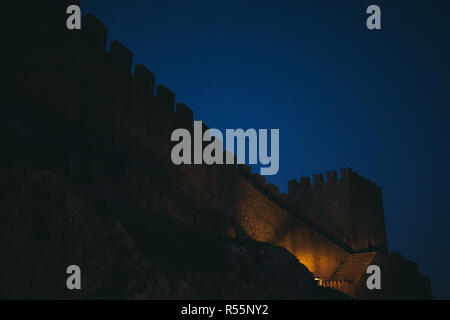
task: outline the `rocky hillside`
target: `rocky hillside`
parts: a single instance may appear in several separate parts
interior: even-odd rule
[[[74,298],[183,299],[262,298],[285,299],[310,298],[345,298],[337,292],[316,286],[312,274],[285,249],[249,240],[234,240],[203,232],[175,221],[165,215],[147,212],[121,202],[120,198],[113,199],[98,195],[102,192],[78,194],[60,177],[50,171],[38,170],[23,166],[1,166],[0,171],[0,298]],[[66,267],[73,264],[79,265],[82,271],[82,290],[69,291],[66,287]]]

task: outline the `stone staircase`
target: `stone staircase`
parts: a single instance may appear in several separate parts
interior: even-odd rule
[[[374,260],[378,254],[377,252],[365,252],[363,253],[353,254],[348,257],[336,270],[329,280],[322,282],[322,286],[329,287],[349,295],[355,298],[355,285],[361,278],[366,272],[367,267],[372,264]]]

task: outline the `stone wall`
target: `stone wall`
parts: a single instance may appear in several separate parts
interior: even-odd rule
[[[289,196],[297,211],[313,220],[341,241],[351,247],[353,251],[372,250],[387,251],[387,243],[385,231],[384,216],[382,201],[381,188],[348,168],[341,170],[340,180],[335,171],[327,172],[327,178],[325,182],[322,174],[314,175],[314,182],[312,186],[309,177],[300,178],[300,182],[293,180],[289,181]]]
[[[348,188],[339,181],[334,182],[339,188],[331,187],[331,181],[321,187],[322,192],[305,193],[302,198],[302,206],[296,206],[292,197],[279,193],[277,187],[266,183],[264,177],[252,174],[246,166],[226,165],[189,165],[175,166],[170,161],[170,134],[174,128],[182,127],[192,129],[193,111],[183,103],[176,104],[175,94],[162,84],[155,87],[155,75],[143,66],[138,64],[131,74],[133,53],[118,41],[111,42],[110,50],[106,51],[107,28],[91,14],[83,18],[83,31],[68,33],[64,31],[46,34],[53,46],[37,46],[27,65],[17,67],[16,76],[20,81],[16,94],[17,98],[6,114],[5,121],[26,128],[30,157],[21,157],[37,160],[42,167],[50,169],[69,179],[74,186],[81,189],[93,189],[107,179],[117,179],[114,183],[122,194],[142,209],[164,213],[188,224],[195,224],[216,232],[235,237],[247,237],[285,247],[320,278],[327,279],[354,247],[351,239],[361,239],[372,232],[368,227],[358,234],[352,231],[353,216],[348,213],[363,211],[364,193],[358,193],[349,211]],[[356,223],[362,224],[380,214],[379,207]],[[373,245],[380,243],[379,237],[369,235]],[[335,215],[327,215],[330,208],[338,208]],[[376,196],[371,199],[376,203],[382,199]],[[316,176],[317,184],[322,178]],[[321,203],[319,210],[314,206]]]

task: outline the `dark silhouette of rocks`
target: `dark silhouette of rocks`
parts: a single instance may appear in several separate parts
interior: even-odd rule
[[[314,298],[345,298],[345,296],[316,286],[312,274],[284,249],[251,240],[231,240],[179,223],[164,215],[146,212],[139,208],[131,206],[117,197],[112,205],[110,199],[96,210],[87,200],[80,196],[59,177],[49,171],[37,171],[24,167],[12,167],[0,170],[1,198],[0,250],[2,254],[0,280],[0,298],[74,298],[95,299],[100,298],[127,299],[181,299],[194,298],[215,299],[238,298],[242,299],[259,298],[309,299]],[[65,268],[76,260],[82,271],[82,290],[68,291],[65,285],[66,279]]]

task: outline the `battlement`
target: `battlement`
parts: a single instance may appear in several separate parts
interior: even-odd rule
[[[386,241],[382,201],[381,188],[369,180],[348,168],[342,168],[340,172],[340,179],[336,171],[326,172],[326,181],[323,174],[314,174],[311,185],[311,177],[303,177],[298,180],[288,180],[288,200],[301,214],[305,214],[317,223],[334,233],[339,238],[350,246],[356,251],[368,249],[379,248],[384,251],[386,247]],[[337,229],[343,230],[343,234],[336,234]]]
[[[136,96],[142,99],[147,99],[154,96],[155,84],[155,75],[143,65],[135,65],[134,80]]]
[[[301,190],[304,190],[324,185],[325,184],[335,184],[337,183],[348,184],[351,182],[356,182],[370,186],[374,188],[380,188],[379,186],[364,177],[353,171],[349,168],[344,168],[340,170],[340,178],[338,178],[337,171],[330,171],[326,172],[326,181],[322,173],[314,174],[312,179],[313,183],[311,183],[311,177],[307,176],[306,177],[302,177],[298,180],[288,180],[288,194],[293,195]]]
[[[190,129],[192,128],[193,120],[193,110],[191,109],[183,103],[177,103],[176,106],[176,117],[178,121],[179,125],[179,127],[183,128]]]
[[[174,113],[175,107],[175,93],[174,93],[165,86],[163,85],[158,85],[157,88],[156,93],[156,97],[158,102],[162,108],[163,112],[170,114]]]
[[[92,54],[93,58],[100,53],[106,54],[109,68],[112,72],[113,78],[120,83],[126,81],[132,77],[131,85],[130,89],[134,92],[136,98],[148,104],[156,102],[157,106],[155,110],[161,115],[168,115],[173,116],[175,113],[175,93],[162,84],[157,85],[155,90],[156,79],[155,74],[142,64],[137,64],[134,68],[134,74],[132,74],[133,58],[133,52],[122,43],[116,40],[111,42],[109,51],[106,51],[106,44],[108,32],[108,28],[98,19],[93,14],[87,14],[83,16],[83,26],[81,36],[81,44],[85,49],[86,54]],[[192,111],[183,104],[180,104],[177,116],[182,122],[185,127],[192,127],[188,123],[192,123]],[[120,90],[124,87],[119,86],[115,88]]]
[[[266,194],[269,194],[279,201],[281,201],[285,203],[289,203],[288,195],[284,193],[280,193],[279,188],[275,185],[271,183],[267,183],[266,178],[263,176],[257,173],[252,174],[252,170],[250,166],[243,164],[238,164],[238,168],[242,174],[243,173],[245,177],[252,181],[253,183],[258,185],[261,190]]]
[[[110,43],[110,49],[109,53],[114,66],[118,70],[127,74],[131,74],[131,69],[133,57],[133,53],[119,41],[116,40]]]
[[[93,50],[96,51],[102,52],[106,50],[106,45],[108,32],[108,28],[99,20],[95,16],[91,14],[85,14],[82,19],[82,23],[83,27],[82,30],[87,46]]]

